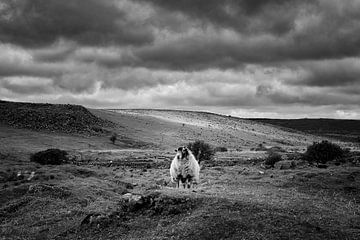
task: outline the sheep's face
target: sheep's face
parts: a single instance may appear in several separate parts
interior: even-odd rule
[[[185,147],[180,147],[174,151],[178,152],[177,153],[177,157],[179,160],[184,159],[186,159],[189,155],[189,150]]]

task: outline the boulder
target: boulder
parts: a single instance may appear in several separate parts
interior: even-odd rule
[[[130,202],[136,203],[141,201],[142,200],[142,196],[137,194],[127,193],[123,195],[122,196],[122,197],[125,201]]]
[[[274,164],[275,169],[283,170],[292,169],[293,169],[297,166],[296,165],[295,161],[283,160],[278,162]]]

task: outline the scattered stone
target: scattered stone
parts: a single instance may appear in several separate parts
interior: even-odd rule
[[[281,160],[283,161],[280,161],[276,163],[275,163],[274,167],[277,169],[281,170],[294,169],[296,167],[296,163],[293,161],[285,160]]]
[[[33,179],[35,175],[35,173],[33,170],[30,175],[27,179],[29,181]]]
[[[264,169],[269,169],[273,167],[270,165],[266,165],[262,163],[260,166],[260,167]]]
[[[127,194],[122,195],[122,198],[126,200],[128,202],[139,202],[142,198],[142,196],[140,195],[129,193],[125,193]]]
[[[168,184],[168,182],[164,179],[158,179],[160,180],[156,180],[155,183],[158,185],[163,186],[167,186]]]
[[[106,219],[107,218],[109,217],[105,215],[100,213],[91,213],[89,214],[82,220],[81,225],[89,225],[87,224],[91,225],[95,223],[98,227],[99,225],[98,223]]]

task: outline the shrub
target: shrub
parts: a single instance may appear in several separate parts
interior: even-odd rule
[[[110,137],[110,141],[114,144],[116,143],[114,142],[118,139],[117,138],[116,134],[114,134]]]
[[[268,149],[261,143],[259,144],[258,145],[256,148],[253,149],[256,151],[265,151]]]
[[[68,162],[69,160],[67,156],[68,154],[67,152],[59,149],[46,149],[48,150],[38,152],[32,155],[31,154],[30,161],[39,163],[40,164],[45,165],[49,164],[50,165],[59,165]]]
[[[311,163],[315,162],[323,164],[336,159],[339,158],[343,157],[344,153],[344,151],[341,147],[336,144],[332,143],[328,141],[324,140],[325,141],[319,142],[321,143],[315,142],[310,146],[307,147],[307,151],[304,154],[304,159]]]
[[[225,147],[221,146],[219,147],[217,147],[213,150],[216,152],[226,152],[229,150]]]
[[[194,142],[188,143],[187,147],[191,150],[198,161],[199,163],[205,160],[212,160],[215,153],[214,149],[208,144],[201,140],[197,140]]]
[[[265,160],[264,164],[272,167],[274,167],[275,163],[280,161],[282,160],[282,156],[278,153],[274,152],[270,152]]]
[[[295,161],[299,161],[303,159],[303,155],[301,153],[295,152],[293,153],[291,153],[287,154],[287,159],[290,160]]]

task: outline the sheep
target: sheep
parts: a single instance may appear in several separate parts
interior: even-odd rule
[[[193,154],[188,148],[184,147],[180,147],[176,150],[176,154],[171,164],[170,169],[171,182],[177,183],[177,188],[181,187],[180,186],[180,180],[184,188],[189,188],[195,183],[199,183],[199,177],[200,167],[196,159]]]

